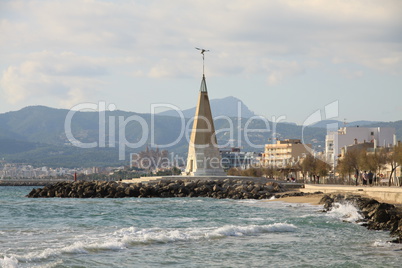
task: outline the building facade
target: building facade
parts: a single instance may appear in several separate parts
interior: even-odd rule
[[[373,143],[373,148],[384,147],[388,147],[392,145],[396,144],[395,128],[379,127],[375,127],[371,128],[367,127],[360,127],[343,127],[336,131],[328,131],[325,142],[325,155],[327,162],[331,164],[335,168],[337,164],[337,160],[341,153],[341,149],[345,147],[350,145],[369,142]]]
[[[282,168],[288,165],[297,162],[301,158],[308,154],[312,151],[311,144],[303,144],[300,139],[285,139],[284,141],[279,141],[275,144],[266,144],[264,152],[262,156],[263,166],[273,166],[278,168]]]
[[[224,148],[220,149],[220,152],[222,160],[222,166],[227,170],[231,168],[235,168],[248,169],[248,168],[260,166],[260,163],[261,153],[253,152],[242,152],[240,148],[239,148],[233,147],[235,148]]]

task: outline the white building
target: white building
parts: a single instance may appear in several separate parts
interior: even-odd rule
[[[260,163],[261,153],[255,152],[241,152],[240,148],[232,147],[234,148],[222,148],[220,149],[220,153],[222,160],[222,164],[225,169],[236,168],[249,169],[247,168],[256,167],[260,165]]]
[[[341,152],[341,148],[349,145],[366,142],[373,142],[373,147],[387,147],[396,144],[395,128],[383,127],[360,127],[343,127],[336,131],[328,131],[326,136],[325,147],[325,152],[327,161],[335,167],[336,166],[338,157]]]
[[[300,139],[287,139],[283,140],[279,140],[274,144],[266,144],[264,153],[262,156],[263,166],[273,166],[278,168],[285,167],[286,165],[296,161],[299,159],[304,157],[312,151],[311,144],[303,144]]]

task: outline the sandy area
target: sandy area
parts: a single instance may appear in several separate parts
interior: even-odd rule
[[[314,205],[319,205],[319,202],[324,195],[325,194],[316,194],[312,195],[302,196],[286,197],[272,200],[266,200],[269,202],[274,202],[281,201],[279,202],[298,203],[306,203]]]

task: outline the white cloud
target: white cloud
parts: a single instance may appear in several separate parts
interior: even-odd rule
[[[198,77],[202,69],[201,55],[196,55],[195,46],[205,47],[212,51],[206,55],[206,72],[208,76],[264,76],[268,85],[276,85],[312,70],[320,70],[331,65],[326,71],[338,76],[342,75],[352,78],[361,77],[373,70],[385,74],[402,74],[402,1],[396,0],[379,1],[375,0],[344,0],[330,1],[308,0],[256,0],[252,1],[236,0],[225,0],[221,1],[207,0],[141,1],[63,0],[16,0],[0,2],[0,66],[2,72],[1,85],[3,92],[10,103],[18,103],[31,98],[45,95],[64,107],[73,102],[84,100],[100,90],[106,91],[105,77],[113,76],[117,82],[116,75],[129,79]]]
[[[280,61],[268,60],[264,62],[264,66],[268,74],[268,78],[267,80],[269,85],[274,85],[278,84],[284,79],[287,77],[292,76],[299,75],[303,73],[304,69],[299,63],[294,61],[292,62],[284,61]]]
[[[361,70],[354,70],[346,69],[342,69],[341,72],[341,74],[347,78],[352,79],[360,78],[364,76],[364,72]]]
[[[204,44],[213,51],[220,51],[238,59],[238,66],[247,63],[255,66],[241,66],[242,71],[264,72],[264,67],[259,64],[259,59],[272,59],[272,57],[296,55],[300,57],[339,58],[369,67],[387,71],[401,66],[401,42],[402,31],[401,14],[402,6],[400,1],[319,1],[315,0],[295,1],[257,1],[245,2],[240,0],[222,1],[203,0],[199,1],[175,1],[171,2],[151,1],[142,2],[110,1],[10,1],[7,10],[13,15],[5,16],[1,21],[1,32],[6,33],[3,41],[21,48],[31,47],[56,51],[61,47],[67,47],[69,51],[78,51],[114,54],[129,53],[136,56],[145,55],[149,60],[142,71],[154,77],[177,74],[174,70],[167,71],[159,59],[168,58],[167,64],[171,64],[183,51],[190,50],[195,45]],[[189,65],[191,54],[183,60],[183,64]],[[239,71],[239,68],[231,68],[226,65],[229,71]],[[383,61],[387,58],[398,59],[391,61]]]
[[[103,83],[96,76],[103,75],[107,73],[105,68],[97,63],[96,60],[92,60],[87,57],[80,57],[72,53],[66,53],[56,54],[44,51],[44,52],[31,54],[27,60],[16,66],[10,66],[6,69],[1,78],[0,83],[8,102],[14,104],[25,101],[29,99],[35,99],[39,100],[45,98],[51,99],[63,107],[68,107],[73,102],[78,102],[83,101],[87,95],[92,93]]]

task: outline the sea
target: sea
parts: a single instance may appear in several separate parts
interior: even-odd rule
[[[389,243],[391,239],[388,232],[368,230],[355,222],[361,216],[352,205],[339,205],[329,213],[322,212],[323,206],[276,201],[215,199],[209,198],[134,198],[112,199],[64,199],[60,198],[34,199],[25,197],[33,187],[4,187],[0,188],[0,267],[7,267],[402,267],[402,245]]]

